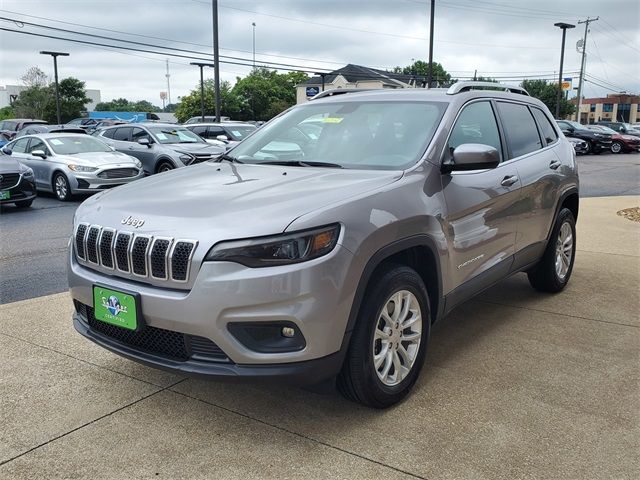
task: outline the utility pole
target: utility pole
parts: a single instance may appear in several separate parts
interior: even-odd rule
[[[169,59],[166,59],[166,74],[165,74],[167,81],[167,90],[168,104],[171,104],[170,84],[169,62]]]
[[[218,0],[212,0],[212,10],[213,32],[214,67],[215,99],[215,110],[216,122],[220,122],[220,87],[219,64],[219,55],[218,32]]]
[[[69,56],[69,53],[49,51],[41,51],[38,53],[45,55],[49,55],[53,57],[54,65],[55,87],[56,112],[58,125],[62,124],[61,119],[61,112],[60,107],[59,88],[58,76],[57,61],[57,56]]]
[[[255,62],[255,51],[256,53],[255,46],[255,33],[256,23],[254,22],[252,22],[253,34],[253,69],[255,70],[256,67]]]
[[[558,86],[556,103],[556,107],[555,118],[560,120],[560,106],[562,95],[563,68],[566,33],[567,29],[575,28],[575,25],[566,23],[559,22],[553,25],[562,29],[562,40],[561,47],[560,66]]]
[[[427,88],[431,88],[432,81],[433,75],[433,53],[434,31],[434,22],[435,4],[435,0],[431,0],[430,25],[430,31],[429,54],[429,59],[427,81]]]
[[[198,66],[200,70],[200,86],[201,108],[201,122],[204,123],[205,121],[205,108],[204,91],[203,68],[206,67],[214,67],[214,65],[207,63],[195,62],[191,62],[190,65]]]
[[[587,38],[589,23],[599,20],[599,16],[593,19],[589,17],[584,21],[578,21],[578,24],[585,24],[585,31],[582,46],[582,55],[580,75],[579,79],[577,97],[577,106],[576,121],[580,124],[581,114],[580,110],[582,98],[582,90],[584,79],[584,72],[585,70],[586,56]]]

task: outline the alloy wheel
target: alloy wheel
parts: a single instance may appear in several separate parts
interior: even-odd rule
[[[58,175],[55,180],[55,192],[58,199],[63,200],[67,198],[68,190],[68,185],[66,179],[62,175]]]
[[[402,290],[393,294],[388,298],[378,316],[373,339],[373,364],[379,379],[385,386],[394,386],[400,383],[411,371],[419,352],[422,333],[422,318],[420,305],[415,295],[407,290]]]
[[[611,147],[611,151],[614,153],[620,153],[622,149],[622,145],[618,142],[614,142]]]
[[[556,243],[556,253],[555,268],[557,276],[560,280],[564,280],[570,268],[573,255],[573,234],[571,226],[568,222],[564,222],[559,231]]]

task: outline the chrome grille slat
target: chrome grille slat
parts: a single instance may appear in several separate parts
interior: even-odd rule
[[[154,236],[113,229],[81,222],[76,228],[73,239],[75,253],[77,258],[89,266],[98,266],[124,274],[122,276],[154,279],[184,283],[188,282],[193,258],[198,242],[190,239],[175,239],[170,237]]]

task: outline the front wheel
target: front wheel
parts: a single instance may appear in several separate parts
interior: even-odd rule
[[[174,166],[170,163],[166,161],[162,161],[158,166],[156,170],[156,173],[161,173],[169,171],[174,169]]]
[[[383,267],[372,280],[363,299],[350,347],[337,383],[339,389],[346,398],[374,408],[386,408],[402,400],[410,391],[417,379],[423,363],[430,331],[430,310],[427,290],[421,278],[413,269],[402,265],[390,264]]]
[[[542,258],[534,268],[528,272],[528,278],[531,285],[537,290],[546,292],[557,293],[564,289],[570,278],[575,260],[576,238],[575,220],[572,212],[564,207],[560,212],[557,219],[551,236]]]
[[[612,153],[613,153],[617,154],[622,152],[623,148],[622,144],[620,142],[616,141],[612,143],[611,148]]]
[[[54,175],[53,180],[53,187],[54,193],[59,201],[67,201],[71,199],[71,193],[68,178],[63,174],[59,172]]]

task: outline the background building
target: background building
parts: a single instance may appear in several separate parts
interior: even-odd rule
[[[27,88],[26,86],[16,85],[8,85],[4,86],[0,86],[0,108],[12,105],[13,103],[18,97],[21,92]],[[101,91],[96,89],[86,89],[86,96],[92,101],[86,105],[87,111],[93,111],[96,105],[101,102]]]
[[[324,90],[340,88],[361,88],[376,89],[389,88],[393,89],[402,88],[411,88],[415,86],[415,77],[411,75],[399,74],[389,72],[352,64],[349,64],[344,67],[324,75]],[[318,75],[311,78],[303,84],[297,86],[297,103],[299,104],[307,101],[312,97],[323,90],[323,80],[322,76]]]
[[[583,124],[591,124],[600,121],[614,121],[630,123],[640,122],[640,96],[623,93],[617,94],[610,94],[603,98],[587,98],[582,100],[579,122]]]

